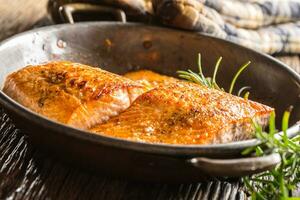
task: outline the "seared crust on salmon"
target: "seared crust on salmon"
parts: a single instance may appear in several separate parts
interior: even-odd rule
[[[53,120],[78,128],[90,130],[96,134],[100,134],[137,141],[152,143],[183,144],[203,144],[224,143],[251,138],[253,131],[252,120],[263,126],[267,124],[268,119],[273,108],[214,89],[162,75],[146,70],[128,73],[124,77],[96,68],[76,63],[60,61],[36,66],[29,66],[9,75],[6,79],[3,91],[12,98],[30,109]]]
[[[42,65],[34,66],[28,66],[18,71],[11,74],[7,77],[3,90],[6,94],[21,104],[34,111],[51,119],[82,129],[87,129],[95,125],[103,122],[127,109],[136,98],[147,90],[144,86],[121,76],[96,68],[81,64],[61,61],[62,62],[53,62]]]
[[[260,125],[265,125],[269,116],[273,109],[267,106],[226,93],[221,91],[198,85],[182,81],[177,82],[158,87],[143,94],[125,111],[103,124],[98,125],[90,130],[94,133],[138,141],[154,143],[183,144],[202,144],[225,143],[249,138],[253,137],[253,131],[252,120],[257,121]]]
[[[179,81],[181,80],[172,77],[159,74],[149,70],[138,70],[140,71],[129,72],[124,75],[126,77],[130,79],[140,83],[144,85],[149,88],[154,88],[163,85],[165,85]]]

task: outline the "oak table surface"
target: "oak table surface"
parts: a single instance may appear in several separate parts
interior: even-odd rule
[[[9,118],[0,107],[0,199],[110,199],[193,199],[245,199],[246,197],[238,182],[229,182],[217,180],[191,184],[178,184],[174,185],[159,183],[146,183],[115,179],[105,177],[64,164],[42,153],[32,145],[26,136],[12,124]],[[46,14],[46,0],[11,0],[8,2],[5,0],[0,0],[0,41],[19,32],[33,28],[33,25],[45,18]],[[277,57],[300,73],[300,60],[298,55],[292,56],[283,56]]]

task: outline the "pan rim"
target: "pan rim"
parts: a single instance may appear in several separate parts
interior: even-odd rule
[[[38,114],[21,105],[8,96],[0,89],[0,104],[9,109],[17,113],[23,117],[35,122],[47,129],[53,130],[54,133],[64,134],[69,137],[74,137],[77,139],[89,142],[98,145],[104,145],[119,148],[163,155],[195,155],[204,150],[208,150],[212,152],[219,152],[223,150],[235,149],[239,150],[250,146],[254,146],[260,142],[256,139],[252,139],[222,144],[198,145],[184,145],[162,144],[155,144],[129,140],[103,135],[94,134],[90,132],[72,127],[66,125],[52,120]],[[166,31],[179,32],[193,36],[207,37],[212,39],[230,44],[249,52],[256,54],[265,59],[269,60],[282,69],[300,84],[300,75],[288,66],[280,61],[267,54],[263,53],[217,37],[206,34],[195,33],[187,31],[154,26],[137,23],[106,22],[81,22],[74,24],[65,24],[53,25],[39,28],[24,32],[13,36],[0,42],[0,51],[17,38],[23,37],[41,31],[46,31],[55,28],[61,28],[66,29],[70,26],[101,26],[105,25],[116,26],[134,26],[135,28],[140,27],[149,27]],[[293,128],[300,128],[300,125],[296,124],[289,128],[289,130]]]

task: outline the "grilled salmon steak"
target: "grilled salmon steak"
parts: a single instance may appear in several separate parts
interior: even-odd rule
[[[127,109],[138,96],[148,90],[147,88],[142,85],[124,77],[96,68],[76,63],[66,62],[52,62],[47,64],[35,66],[28,66],[18,71],[11,74],[7,77],[3,90],[6,94],[26,107],[34,111],[51,119],[82,129],[87,129],[95,125],[103,122]]]
[[[217,90],[184,81],[177,81],[165,85],[161,85],[139,96],[133,104],[126,110],[117,116],[112,118],[105,123],[96,126],[91,129],[93,133],[138,141],[154,143],[183,144],[202,144],[225,143],[233,141],[241,140],[253,137],[253,131],[252,120],[254,120],[259,124],[264,125],[267,123],[269,116],[273,109],[267,106],[248,100]]]
[[[128,73],[124,77],[96,68],[76,63],[60,61],[36,66],[28,66],[9,75],[6,79],[3,90],[9,96],[30,109],[53,120],[78,128],[90,130],[94,133],[138,141],[154,143],[183,144],[202,144],[223,143],[251,138],[253,132],[252,119],[263,126],[267,123],[270,113],[274,110],[267,106],[229,94],[224,92],[159,74],[146,70]]]

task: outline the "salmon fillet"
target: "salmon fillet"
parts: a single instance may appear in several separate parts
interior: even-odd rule
[[[153,88],[157,87],[161,85],[165,85],[179,81],[181,80],[172,77],[159,74],[149,70],[137,70],[139,71],[129,72],[124,75],[124,76],[141,84],[149,88]]]
[[[106,123],[98,125],[90,129],[93,133],[138,141],[154,143],[181,144],[204,144],[225,143],[233,141],[241,140],[253,137],[253,132],[252,119],[262,125],[266,124],[269,116],[273,109],[267,106],[248,100],[217,90],[184,81],[173,82],[163,86],[160,86],[141,95],[136,100],[130,107],[119,115],[110,119]]]
[[[53,120],[86,130],[96,124],[101,123],[127,109],[138,96],[148,90],[144,86],[124,77],[96,68],[76,63],[60,61],[62,62],[53,62],[41,65],[33,66],[28,66],[20,70],[9,75],[6,79],[3,91],[9,96],[21,104],[30,109]]]

